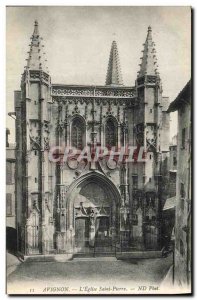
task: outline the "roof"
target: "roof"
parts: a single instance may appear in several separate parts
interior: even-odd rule
[[[191,80],[188,81],[188,82],[181,91],[173,102],[172,101],[167,111],[168,112],[173,112],[179,109],[181,104],[189,104],[191,101]]]
[[[174,209],[176,205],[176,196],[172,197],[167,199],[163,208],[163,211],[171,209]]]

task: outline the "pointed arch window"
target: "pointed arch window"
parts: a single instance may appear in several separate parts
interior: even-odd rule
[[[71,141],[72,147],[74,147],[78,149],[83,149],[85,145],[85,123],[81,118],[77,117],[73,120],[72,124],[71,133]]]
[[[115,120],[109,119],[108,119],[106,123],[105,135],[105,139],[106,147],[109,148],[116,147],[117,145],[117,127],[114,121]]]

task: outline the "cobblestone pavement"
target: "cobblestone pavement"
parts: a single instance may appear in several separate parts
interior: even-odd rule
[[[76,291],[81,285],[83,289],[86,286],[91,287],[95,285],[114,286],[123,286],[127,285],[131,287],[146,284],[159,286],[172,264],[172,255],[165,258],[149,259],[140,259],[120,261],[113,258],[76,259],[66,262],[27,262],[21,263],[13,273],[8,276],[8,292],[15,288],[23,290],[24,286],[28,293],[28,290],[35,292],[35,287],[41,286],[43,291],[44,287],[59,286],[63,287],[70,286],[77,287]]]

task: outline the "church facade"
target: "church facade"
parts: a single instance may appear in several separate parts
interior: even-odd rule
[[[148,29],[139,71],[134,86],[124,86],[121,73],[117,43],[113,41],[110,54],[105,86],[53,84],[47,68],[44,51],[36,20],[31,40],[30,49],[26,67],[22,76],[20,91],[15,91],[16,135],[16,192],[17,214],[18,251],[24,255],[47,254],[81,254],[114,253],[118,251],[145,251],[161,249],[161,216],[164,191],[164,183],[162,173],[162,166],[169,148],[169,129],[168,98],[162,96],[162,86],[157,64],[155,45],[152,39],[152,28]]]

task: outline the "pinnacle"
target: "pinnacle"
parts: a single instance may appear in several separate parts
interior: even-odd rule
[[[32,70],[42,70],[48,73],[48,69],[46,65],[47,60],[46,60],[43,42],[42,43],[42,38],[40,37],[39,30],[38,22],[36,19],[34,23],[34,28],[33,33],[31,37],[31,42],[29,46],[30,47],[28,53],[27,63],[26,68]]]
[[[157,76],[159,75],[158,71],[158,67],[156,55],[155,44],[152,39],[152,30],[151,26],[149,26],[145,43],[143,44],[144,48],[142,51],[143,55],[141,59],[140,70],[138,73],[138,77],[140,77],[146,75],[152,75]]]
[[[35,19],[34,28],[33,37],[38,37],[39,35],[38,25],[38,21],[36,20]]]
[[[111,48],[109,60],[107,73],[106,80],[106,85],[110,85],[114,86],[119,85],[123,85],[122,77],[121,73],[121,69],[120,64],[118,50],[117,46],[117,42],[114,40],[113,40]]]

